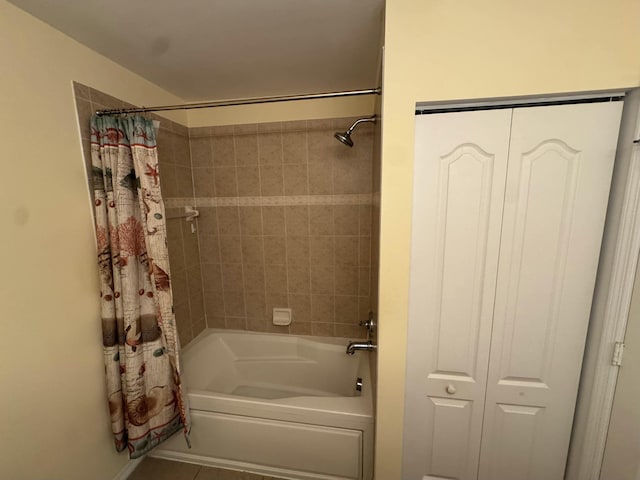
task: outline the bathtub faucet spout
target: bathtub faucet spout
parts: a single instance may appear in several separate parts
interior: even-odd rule
[[[345,352],[349,355],[353,355],[356,350],[375,351],[377,346],[370,340],[366,342],[349,342]]]

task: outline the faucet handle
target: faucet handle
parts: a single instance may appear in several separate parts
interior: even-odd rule
[[[376,324],[373,317],[373,312],[371,311],[370,310],[368,318],[365,322],[365,320],[359,322],[359,326],[366,328],[370,334],[372,334],[375,328]]]

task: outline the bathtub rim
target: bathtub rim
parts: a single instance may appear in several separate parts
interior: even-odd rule
[[[274,400],[249,397],[191,388],[186,381],[185,390],[192,410],[218,412],[254,417],[338,427],[361,428],[366,425],[373,425],[375,413],[373,405],[373,389],[370,372],[370,361],[369,352],[360,351],[355,353],[362,356],[360,369],[363,380],[362,395],[350,397],[324,397],[302,396]],[[188,352],[196,348],[210,336],[230,334],[261,336],[284,339],[288,341],[298,338],[315,343],[327,344],[346,348],[349,339],[340,337],[322,337],[212,328],[206,328],[183,349],[183,361]]]

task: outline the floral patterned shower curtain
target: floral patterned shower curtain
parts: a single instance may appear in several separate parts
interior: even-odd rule
[[[188,411],[180,380],[179,343],[174,316],[166,235],[165,209],[161,196],[155,133],[152,121],[139,116],[124,118],[94,116],[91,120],[91,149],[102,320],[103,344],[109,408],[116,448],[119,452],[127,448],[132,459],[146,453],[181,428],[188,440],[189,426]]]

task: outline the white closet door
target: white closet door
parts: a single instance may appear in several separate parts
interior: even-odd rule
[[[562,480],[564,473],[605,216],[622,104],[622,102],[523,108],[514,110],[513,115],[498,278],[480,462],[480,480]]]
[[[403,462],[403,480],[438,479],[475,479],[477,475],[499,245],[500,226],[505,182],[511,110],[482,111],[425,115],[416,117],[416,142],[414,176],[410,304]]]

